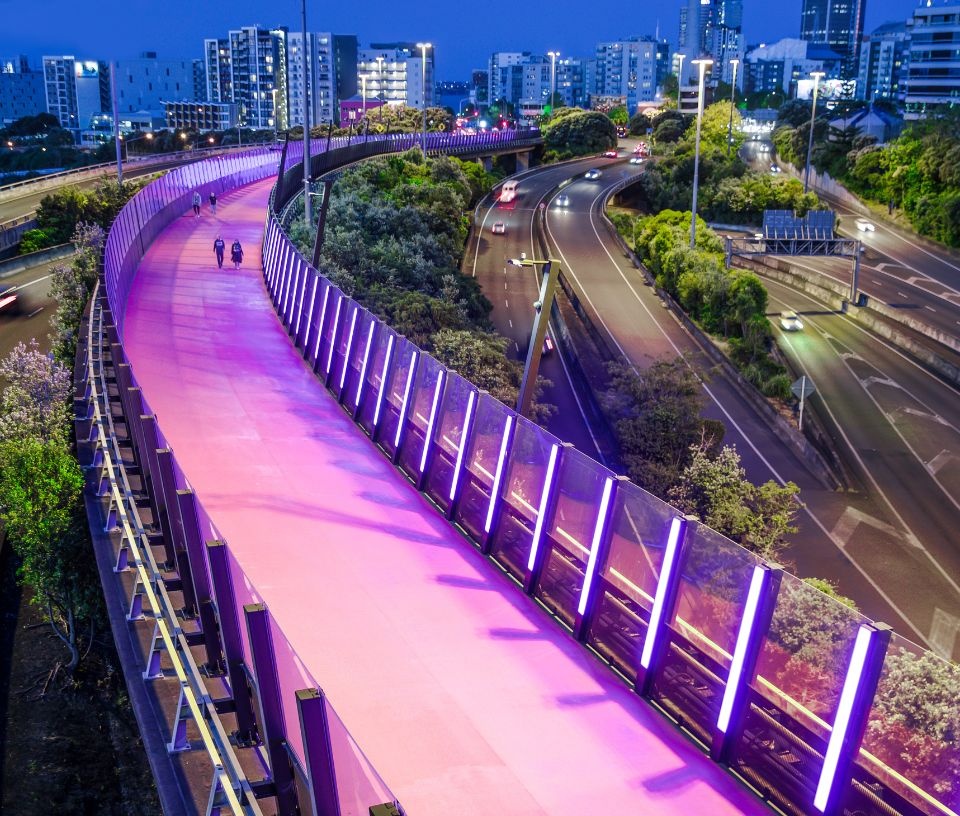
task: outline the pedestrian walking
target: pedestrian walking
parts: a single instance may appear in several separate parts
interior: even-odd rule
[[[239,270],[243,257],[243,250],[239,240],[235,240],[232,245],[231,250],[231,259],[234,263],[236,270]]]
[[[192,204],[193,210],[195,214],[195,218],[200,218],[201,202],[201,197],[199,191],[195,191],[192,200]]]
[[[211,192],[209,196],[209,201],[212,213],[215,217],[217,208],[217,197],[215,192]]]
[[[222,268],[225,250],[225,243],[220,235],[218,235],[213,245],[217,260],[218,268]]]

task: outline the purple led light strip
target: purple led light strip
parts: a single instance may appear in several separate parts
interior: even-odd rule
[[[335,351],[337,330],[339,326],[339,321],[345,296],[341,293],[338,298],[331,335],[330,346],[328,352],[328,357],[326,365],[326,373],[329,375],[331,369],[333,356]]]
[[[381,377],[381,381],[376,404],[373,421],[374,429],[378,426],[384,396],[387,385],[387,378],[393,350],[394,342],[394,335],[388,335],[388,341]]]
[[[681,529],[683,523],[681,519],[676,517],[672,519],[655,597],[641,655],[640,664],[645,669],[649,668],[655,642],[660,627],[665,599],[673,574]]]
[[[415,372],[418,355],[418,351],[413,351],[410,358],[407,376],[395,435],[394,447],[399,447],[404,422],[408,405],[409,396]]]
[[[529,571],[534,569],[542,535],[543,527],[545,522],[544,518],[546,511],[550,490],[553,480],[556,463],[559,451],[559,445],[554,444],[551,448],[541,494],[536,523],[529,553],[527,567]]]
[[[763,566],[755,565],[753,571],[743,614],[718,717],[717,726],[720,732],[726,733],[729,726],[735,697],[741,682],[744,660],[754,627],[761,591],[766,572]]]
[[[363,357],[357,389],[355,402],[359,407],[361,399],[362,393],[365,380],[374,330],[376,325],[375,321],[372,318],[368,330],[367,339]]]
[[[578,612],[581,616],[585,613],[595,572],[600,544],[602,539],[607,518],[607,512],[613,484],[613,478],[607,477],[604,487],[596,522],[585,574],[578,605]]]
[[[437,381],[435,387],[431,409],[426,430],[421,457],[419,470],[421,474],[424,472],[429,451],[433,435],[434,424],[445,373],[442,368],[438,370]]]
[[[461,473],[465,451],[467,430],[470,426],[476,397],[476,392],[471,390],[469,393],[468,402],[465,413],[461,434],[449,496],[451,503],[455,498],[456,492]]]
[[[347,371],[349,367],[349,360],[353,342],[357,318],[360,306],[355,305],[351,320],[347,343],[344,356],[344,361],[338,388],[342,391],[344,387]]]
[[[494,511],[499,494],[508,441],[514,418],[513,414],[509,414],[506,418],[503,432],[498,460],[484,527],[484,532],[489,533],[492,525]]]
[[[318,322],[315,346],[312,357],[315,362],[317,359],[322,338],[322,334],[325,317],[325,313],[327,308],[328,300],[331,287],[328,285],[325,290],[321,310],[321,314]]]

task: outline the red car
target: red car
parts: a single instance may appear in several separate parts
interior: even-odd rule
[[[602,155],[607,158],[618,158],[619,154],[618,150],[612,149],[604,152]]]

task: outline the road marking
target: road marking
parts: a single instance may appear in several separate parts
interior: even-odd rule
[[[515,348],[517,353],[519,354],[519,347],[517,342],[515,340]]]
[[[847,506],[835,524],[830,534],[841,548],[845,548],[856,530],[862,523],[879,530],[897,540],[901,539],[900,531],[895,527],[851,506]]]
[[[945,465],[955,458],[952,452],[947,449],[944,449],[930,460],[926,465],[927,469],[933,474],[936,474]]]
[[[45,306],[41,306],[36,309],[27,315],[27,319],[29,319],[35,316],[44,310]]]
[[[908,296],[905,294],[899,291],[897,291],[897,293],[901,298],[908,299]]]
[[[508,310],[509,308],[509,302],[506,298],[505,300],[505,305]]]
[[[865,389],[873,385],[883,385],[895,388],[903,388],[900,385],[890,378],[873,375],[859,380],[861,384]]]
[[[513,326],[512,319],[508,319],[509,326],[512,330]]]
[[[925,305],[924,308],[929,311],[932,312],[936,313],[936,309],[928,305]]]

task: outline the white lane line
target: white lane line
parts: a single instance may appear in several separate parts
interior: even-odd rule
[[[924,308],[929,311],[932,312],[936,313],[936,309],[928,305],[925,305]]]
[[[908,296],[902,292],[898,291],[897,290],[897,295],[901,297],[901,298],[908,299]]]
[[[472,266],[472,277],[476,277],[477,264],[479,256],[479,250],[481,237],[484,233],[487,219],[494,208],[494,204],[491,203],[486,213],[481,221],[480,229],[477,232],[477,236],[474,260]]]
[[[505,300],[505,305],[508,310],[509,308],[509,302],[506,298]]]
[[[53,274],[48,274],[38,278],[34,279],[18,285],[12,286],[6,291],[8,292],[19,291],[26,288],[49,279]]]
[[[512,319],[508,319],[509,326],[512,330],[513,326]]]
[[[45,306],[41,306],[29,313],[26,317],[29,319],[35,316],[44,310]]]

